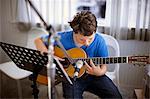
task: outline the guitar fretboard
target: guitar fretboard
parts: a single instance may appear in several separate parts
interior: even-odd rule
[[[94,64],[98,65],[99,64],[109,64],[122,63],[128,63],[128,57],[95,57],[93,58],[81,58],[75,59],[75,61],[80,60],[90,62],[88,61],[92,60]]]

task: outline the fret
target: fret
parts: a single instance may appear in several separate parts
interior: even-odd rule
[[[103,58],[101,58],[100,63],[101,64],[103,64]]]
[[[123,57],[121,57],[121,63],[123,63]]]
[[[99,58],[99,64],[102,64],[102,58]]]
[[[126,57],[121,57],[121,63],[126,63]]]
[[[118,57],[118,63],[121,63],[121,57]]]
[[[86,59],[82,59],[82,61],[86,61]]]
[[[79,60],[85,61],[85,59],[81,59]]]
[[[126,63],[127,62],[127,58],[125,57],[123,57],[123,63]]]
[[[85,58],[81,58],[82,61],[86,61],[86,59]]]
[[[102,58],[103,62],[102,64],[106,64],[106,62],[105,58]]]
[[[98,58],[98,64],[102,64],[101,59],[102,61],[102,58]]]
[[[106,64],[110,64],[109,63],[110,58],[105,58],[106,62],[105,60]]]
[[[96,65],[97,63],[97,58],[94,58],[95,62]]]
[[[87,62],[90,60],[88,58],[84,60]]]
[[[110,57],[109,60],[110,58],[110,63],[114,63],[114,58]]]
[[[94,58],[92,58],[93,63],[96,64],[96,59]]]
[[[114,63],[118,63],[118,58],[116,57],[114,57]]]
[[[87,58],[86,61],[89,65],[90,63],[90,58]]]
[[[96,58],[96,64],[99,65],[99,58]]]

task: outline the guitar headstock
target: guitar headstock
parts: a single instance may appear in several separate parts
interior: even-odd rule
[[[141,65],[143,65],[150,64],[150,56],[129,56],[128,59],[128,63],[136,64]]]

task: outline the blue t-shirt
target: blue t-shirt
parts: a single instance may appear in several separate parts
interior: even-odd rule
[[[108,56],[108,52],[107,47],[105,41],[102,36],[96,33],[94,40],[89,46],[81,46],[81,47],[86,53],[88,57],[106,57]],[[63,45],[66,50],[70,50],[69,49],[77,47],[74,41],[73,36],[73,31],[67,31],[65,32],[59,32],[58,35],[60,35],[60,41]],[[47,46],[47,41],[48,35],[44,36],[41,37],[41,38],[46,46]],[[55,44],[56,46],[56,43]]]

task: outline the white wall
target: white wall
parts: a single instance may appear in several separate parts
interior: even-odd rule
[[[143,83],[144,73],[144,66],[136,66],[135,64],[135,66],[132,64],[120,64],[120,80],[121,86],[126,87],[130,87],[141,88]],[[118,41],[120,46],[121,56],[139,55],[149,55],[150,53],[150,40],[149,42],[130,40],[126,41],[124,40],[120,40]]]
[[[19,45],[24,46],[26,46],[27,37],[27,33],[23,32],[20,32],[17,28],[16,24],[12,24],[12,18],[11,11],[12,9],[10,4],[11,2],[15,4],[16,3],[15,1],[17,0],[0,0],[0,41],[5,42],[6,42]],[[10,79],[10,78],[0,71],[0,98],[3,97],[16,97],[14,96],[18,97],[19,96],[16,94],[14,94],[18,92],[16,90],[17,88],[15,80]],[[0,48],[0,63],[2,63],[10,60],[4,51]],[[8,86],[8,84],[9,86],[11,81],[11,87]],[[6,83],[6,87],[5,85]],[[5,95],[6,94],[8,95]]]
[[[15,5],[16,1],[17,0],[0,0],[2,5],[1,5],[2,7],[1,12],[2,10],[1,14],[1,18],[2,18],[1,22],[2,22],[1,28],[2,36],[2,41],[5,42],[19,45],[24,46],[26,46],[27,36],[27,32],[23,32],[18,30],[17,27],[18,27],[17,24],[13,23],[14,19],[12,18],[14,17],[12,13],[12,8],[10,8],[14,5]],[[2,62],[8,61],[10,60],[4,52],[5,51],[1,51],[2,53],[2,55],[0,55],[4,58],[2,58]],[[12,2],[13,4],[11,4]]]

